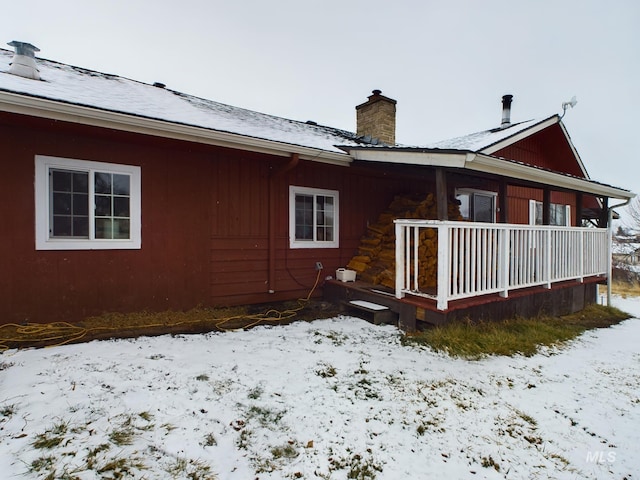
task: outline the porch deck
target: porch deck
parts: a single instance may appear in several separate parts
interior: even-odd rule
[[[589,305],[597,302],[597,285],[605,280],[602,276],[592,276],[579,281],[572,280],[555,283],[549,288],[542,286],[535,286],[514,291],[507,298],[495,293],[450,301],[446,310],[438,310],[437,301],[423,296],[406,295],[398,299],[392,289],[360,281],[350,282],[343,282],[336,280],[330,280],[325,283],[323,290],[324,299],[338,305],[342,305],[345,311],[350,311],[349,301],[362,300],[385,306],[397,315],[399,328],[406,332],[412,332],[430,326],[443,324],[456,319],[468,318],[473,321],[482,320],[497,320],[516,317],[532,317],[542,314],[558,316],[577,312]]]

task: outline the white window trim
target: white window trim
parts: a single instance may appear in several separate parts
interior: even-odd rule
[[[461,194],[467,194],[471,195],[475,194],[479,194],[493,197],[493,201],[492,222],[489,223],[496,223],[497,213],[498,208],[497,201],[497,192],[481,190],[477,189],[469,188],[460,188],[455,190],[455,195],[456,197]],[[472,217],[468,221],[475,221]],[[471,208],[471,205],[468,207]]]
[[[290,185],[289,190],[289,230],[290,248],[294,249],[301,248],[339,248],[339,192],[334,190],[320,189],[316,188],[304,187]],[[296,226],[295,223],[295,198],[296,194],[309,195],[317,195],[330,196],[334,198],[334,241],[319,241],[315,240],[311,241],[307,241],[296,240],[295,235]]]
[[[141,249],[141,168],[136,166],[106,163],[55,157],[40,155],[35,155],[35,250],[96,250],[119,249]],[[85,239],[73,238],[52,238],[49,233],[51,229],[50,206],[50,192],[49,171],[56,168],[91,172],[96,171],[130,175],[131,180],[130,189],[130,239],[93,239],[93,231],[90,227],[90,238]]]

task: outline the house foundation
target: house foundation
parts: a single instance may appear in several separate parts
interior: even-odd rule
[[[437,310],[435,300],[422,297],[408,295],[398,300],[391,290],[359,281],[348,283],[332,280],[326,282],[323,291],[324,299],[340,306],[346,312],[369,319],[370,315],[363,315],[359,309],[351,308],[354,301],[362,301],[385,307],[396,315],[398,328],[408,333],[431,326],[442,325],[455,320],[467,319],[474,321],[502,320],[516,317],[531,318],[541,315],[560,316],[577,312],[597,302],[597,288],[602,279],[590,278],[582,282],[570,281],[554,284],[551,289],[536,287],[510,292],[510,296],[506,298],[496,295],[486,295],[450,302],[447,310]]]

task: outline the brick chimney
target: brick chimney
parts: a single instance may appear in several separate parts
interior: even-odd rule
[[[35,57],[35,53],[40,49],[29,43],[17,41],[13,41],[8,43],[9,46],[15,47],[15,53],[11,61],[8,72],[14,75],[37,80],[40,80],[40,74],[37,68]]]
[[[373,90],[372,95],[368,97],[368,101],[360,105],[356,106],[357,124],[357,135],[365,137],[370,137],[390,146],[395,144],[396,116],[396,100],[381,95],[381,90]]]

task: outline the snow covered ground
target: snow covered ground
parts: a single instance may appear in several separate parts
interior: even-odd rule
[[[550,349],[533,357],[498,358],[470,361],[449,358],[424,348],[400,346],[400,332],[389,326],[374,326],[356,318],[344,317],[236,332],[105,341],[37,350],[9,351],[0,355],[0,470],[2,478],[113,478],[326,479],[367,478],[390,479],[471,478],[640,479],[640,321],[633,319],[611,328],[589,332],[563,349]],[[615,305],[640,318],[640,299],[615,299]]]

